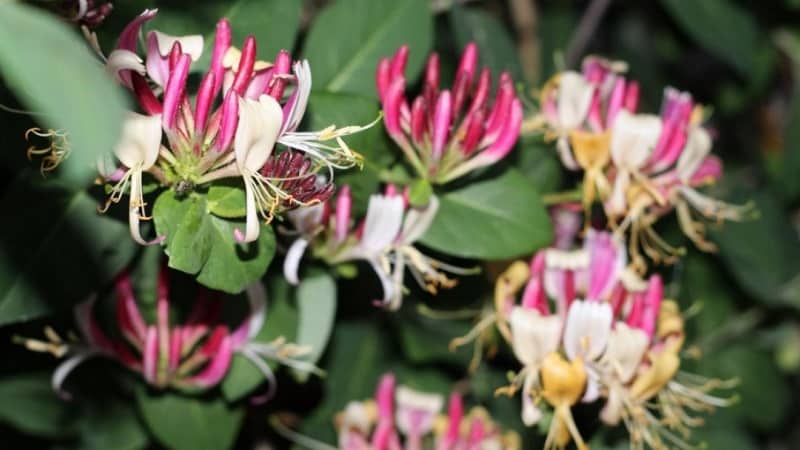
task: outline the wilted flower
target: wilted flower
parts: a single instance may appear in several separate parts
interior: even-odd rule
[[[463,52],[451,90],[439,90],[439,57],[434,53],[428,59],[422,93],[409,104],[405,95],[405,69],[409,50],[407,46],[400,47],[391,59],[383,58],[377,69],[377,90],[385,113],[384,122],[388,133],[399,146],[420,177],[435,183],[446,183],[476,169],[493,164],[502,159],[511,151],[518,137],[523,114],[521,102],[517,99],[512,79],[508,73],[501,74],[494,101],[490,108],[491,74],[487,67],[478,74],[477,84],[473,86],[478,60],[477,46],[470,42]]]
[[[187,82],[191,63],[199,58],[203,49],[203,39],[201,35],[174,37],[157,31],[148,32],[146,38],[146,56],[143,60],[137,53],[138,34],[142,25],[156,15],[156,10],[146,10],[125,28],[114,51],[108,56],[107,67],[123,85],[132,90],[145,115],[131,113],[124,126],[124,132],[115,152],[123,165],[121,178],[112,189],[110,201],[115,203],[128,189],[131,194],[131,233],[138,242],[146,243],[139,234],[138,221],[146,217],[140,193],[142,172],[149,172],[163,185],[172,186],[179,194],[187,195],[194,187],[227,177],[242,177],[246,194],[246,226],[244,231],[235,230],[235,238],[241,242],[252,242],[259,234],[258,215],[269,222],[275,214],[294,207],[310,205],[325,200],[331,189],[332,168],[350,168],[359,162],[360,156],[347,147],[341,137],[359,131],[364,127],[327,128],[316,132],[298,132],[297,128],[305,112],[311,88],[311,72],[307,61],[292,62],[289,54],[281,50],[273,63],[256,60],[256,41],[252,36],[246,37],[241,51],[231,45],[231,28],[226,18],[218,22],[209,69],[200,83],[194,104],[190,103]],[[323,168],[331,172],[327,177],[309,177]],[[280,154],[276,149],[276,143],[286,147]]]
[[[266,308],[264,288],[257,282],[246,289],[249,311],[241,322],[232,328],[222,318],[223,294],[198,286],[190,313],[182,323],[176,323],[171,311],[169,270],[163,265],[158,275],[155,323],[147,323],[140,311],[129,275],[125,272],[121,273],[114,282],[116,297],[115,330],[103,329],[98,318],[95,295],[75,307],[74,315],[84,342],[63,342],[52,330],[48,329],[49,342],[25,339],[21,342],[31,350],[44,351],[66,358],[53,373],[52,383],[54,390],[67,397],[61,388],[69,374],[88,358],[101,357],[112,359],[128,369],[140,374],[149,385],[158,388],[170,387],[187,391],[205,390],[219,384],[227,373],[234,355],[238,353],[248,358],[265,376],[270,383],[270,390],[276,388],[273,373],[261,358],[273,359],[301,370],[314,371],[315,367],[294,358],[303,355],[307,350],[286,342],[281,338],[269,343],[256,342],[255,338],[264,324]]]
[[[463,269],[449,265],[425,255],[415,248],[414,244],[427,230],[434,218],[438,208],[438,199],[433,195],[425,206],[415,207],[408,203],[408,190],[400,194],[394,185],[388,185],[384,194],[375,194],[370,197],[366,216],[355,224],[351,223],[352,200],[349,187],[345,186],[340,189],[333,209],[328,203],[290,212],[288,216],[299,236],[295,239],[288,251],[284,264],[284,274],[287,280],[294,284],[298,283],[298,267],[306,248],[311,244],[313,255],[332,265],[361,260],[369,263],[381,281],[384,298],[378,303],[394,310],[401,306],[403,291],[403,276],[407,267],[421,287],[435,294],[439,287],[451,288],[456,282],[438,270],[442,269],[455,273],[469,273]]]
[[[52,7],[62,16],[71,21],[90,28],[94,28],[100,25],[113,10],[113,6],[111,2],[100,3],[93,0],[61,0],[54,2],[58,4]]]
[[[522,396],[522,419],[529,426],[542,419],[542,400],[553,409],[553,418],[545,445],[545,449],[564,448],[573,438],[579,448],[587,448],[572,417],[571,408],[580,402],[589,403],[602,398],[606,402],[599,418],[612,426],[624,422],[630,433],[633,448],[668,449],[672,445],[685,446],[691,429],[701,421],[691,413],[711,410],[730,402],[710,395],[711,390],[727,387],[728,383],[679,372],[680,360],[679,352],[684,341],[683,320],[676,304],[664,298],[661,277],[655,274],[645,281],[625,267],[624,246],[609,233],[590,231],[582,249],[572,251],[550,248],[537,253],[529,267],[520,262],[514,263],[500,279],[495,299],[498,325],[523,367],[509,386],[498,391],[511,395],[520,389]],[[517,294],[521,291],[521,301],[517,304]]]
[[[49,145],[40,148],[35,145],[30,145],[27,150],[27,156],[30,161],[33,156],[41,156],[42,158],[40,169],[43,175],[47,172],[54,170],[68,157],[71,151],[70,141],[66,132],[62,130],[58,130],[50,129],[45,131],[37,127],[26,130],[25,139],[30,141],[32,135],[49,141]]]
[[[343,450],[418,450],[497,449],[512,450],[521,448],[518,436],[512,432],[504,433],[491,419],[484,409],[476,407],[465,414],[462,397],[458,392],[451,393],[447,414],[440,414],[445,402],[441,395],[419,392],[404,386],[396,387],[394,375],[388,374],[383,376],[378,386],[374,400],[353,401],[335,418],[339,436],[339,447]]]

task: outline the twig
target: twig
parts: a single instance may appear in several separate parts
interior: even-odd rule
[[[511,12],[511,17],[518,35],[518,52],[525,78],[532,83],[538,83],[540,75],[540,66],[541,52],[540,43],[538,37],[538,11],[535,0],[509,0],[509,5]]]
[[[612,0],[592,0],[581,20],[570,44],[566,56],[566,64],[568,68],[574,67],[577,63],[578,59],[585,51],[590,39],[594,34],[611,1]]]

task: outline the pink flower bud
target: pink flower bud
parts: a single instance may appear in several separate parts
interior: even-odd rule
[[[451,93],[445,89],[440,95],[436,104],[434,115],[432,138],[432,158],[437,161],[443,156],[444,149],[448,139],[449,135],[452,113]]]
[[[350,221],[352,204],[351,191],[350,186],[346,185],[340,189],[336,202],[335,217],[335,227],[334,225],[335,238],[337,242],[343,242],[347,236]]]
[[[240,95],[243,95],[253,73],[256,56],[256,42],[254,36],[249,36],[245,39],[241,54],[239,64],[231,89],[232,90]]]
[[[376,86],[379,98],[383,102],[391,81],[390,77],[390,63],[388,58],[382,58],[379,63],[376,72]]]

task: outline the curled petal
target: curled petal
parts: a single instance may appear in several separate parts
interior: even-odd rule
[[[401,229],[404,209],[403,200],[401,196],[394,196],[372,195],[369,202],[363,230],[363,234],[359,245],[366,255],[376,255],[386,250],[389,245],[393,243]]]
[[[545,356],[556,349],[560,340],[561,322],[559,316],[543,316],[537,310],[520,307],[514,307],[511,312],[509,320],[512,337],[512,346],[517,359],[526,366],[536,367]]]
[[[261,169],[267,161],[277,140],[282,120],[282,111],[277,101],[270,96],[262,95],[258,101],[244,98],[239,98],[239,121],[234,140],[234,149],[236,157],[236,163],[241,171],[254,173]]]
[[[439,206],[439,202],[437,196],[431,196],[428,204],[421,210],[414,208],[410,209],[406,214],[401,234],[401,239],[404,244],[412,244],[424,235],[435,217]]]
[[[91,357],[99,356],[99,353],[90,351],[86,352],[77,353],[59,364],[59,365],[54,372],[51,381],[52,389],[64,399],[68,400],[72,397],[66,392],[62,388],[67,377],[81,364]]]
[[[570,130],[579,126],[587,117],[594,93],[594,87],[584,79],[582,75],[576,72],[567,71],[559,77],[559,83],[557,105],[558,118],[560,127],[566,130]]]
[[[298,272],[299,264],[306,249],[309,243],[307,239],[301,237],[295,240],[290,247],[284,260],[283,270],[285,279],[292,285],[298,285],[299,281]]]
[[[643,166],[653,152],[661,132],[662,122],[658,116],[641,114],[634,115],[622,109],[617,116],[613,126],[610,146],[611,156],[615,164],[626,169],[637,169]]]
[[[115,76],[120,83],[132,89],[133,85],[131,79],[130,71],[143,75],[146,73],[145,66],[140,57],[135,53],[131,51],[122,49],[118,49],[111,52],[107,59],[106,66],[107,71]]]
[[[311,70],[307,60],[303,60],[294,64],[294,71],[297,81],[296,90],[287,104],[284,108],[285,111],[283,125],[281,129],[281,134],[294,131],[296,130],[302,120],[306,110],[312,86]],[[288,111],[285,110],[288,106]]]
[[[152,31],[148,34],[154,35],[158,47],[159,53],[162,57],[168,56],[176,42],[180,44],[183,53],[189,55],[192,61],[197,61],[202,54],[204,46],[204,40],[202,35],[173,36],[157,31]]]
[[[143,170],[147,170],[155,164],[160,149],[162,132],[160,115],[147,116],[135,113],[129,112],[122,125],[121,136],[114,149],[116,155],[123,164],[129,168],[139,167]]]
[[[703,127],[695,127],[689,132],[686,144],[677,162],[676,170],[679,178],[683,183],[688,184],[710,152],[712,144],[710,135]]]

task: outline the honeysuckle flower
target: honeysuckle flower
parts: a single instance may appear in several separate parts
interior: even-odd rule
[[[339,128],[332,126],[319,131],[307,132],[297,130],[305,112],[311,89],[311,72],[307,61],[293,62],[286,51],[279,52],[273,63],[257,60],[256,40],[251,36],[246,38],[241,50],[233,47],[230,25],[224,18],[217,24],[210,65],[199,85],[193,105],[187,85],[191,64],[200,58],[203,48],[203,36],[173,36],[157,31],[147,32],[144,57],[139,56],[137,43],[141,27],[156,15],[157,10],[146,10],[123,30],[116,48],[107,59],[106,67],[125,86],[132,90],[141,109],[150,117],[158,117],[165,140],[159,144],[155,162],[139,171],[147,171],[163,185],[172,188],[182,195],[189,195],[197,187],[228,177],[242,178],[245,190],[245,230],[235,229],[234,238],[240,242],[253,242],[259,235],[259,216],[269,223],[275,215],[297,207],[312,205],[325,200],[330,193],[334,168],[348,168],[360,163],[361,157],[345,144],[343,137],[360,131],[367,127],[351,126]],[[310,176],[324,169],[328,172],[311,183]],[[119,190],[110,200],[118,201],[123,190]]]
[[[387,132],[403,151],[405,156],[420,176],[434,183],[446,183],[477,169],[491,165],[504,158],[513,148],[519,134],[523,115],[522,104],[516,96],[513,81],[508,73],[501,74],[494,101],[490,108],[491,76],[488,68],[482,69],[473,87],[478,61],[478,48],[473,42],[464,49],[451,89],[440,90],[439,56],[434,53],[429,57],[421,94],[409,104],[406,99],[404,74],[409,51],[407,46],[400,47],[392,58],[384,58],[378,65],[376,77],[377,90],[384,110],[384,121]]]
[[[355,261],[366,261],[380,278],[384,298],[377,303],[392,310],[398,309],[402,303],[404,271],[407,267],[420,286],[435,294],[440,287],[448,288],[454,285],[455,281],[447,277],[439,268],[455,273],[466,273],[470,272],[426,256],[414,247],[414,243],[427,231],[438,209],[438,199],[433,195],[426,206],[412,207],[407,200],[408,192],[399,193],[394,185],[388,185],[384,194],[374,194],[370,198],[365,217],[354,226],[351,223],[352,200],[349,187],[345,186],[340,190],[333,208],[328,205],[292,213],[288,215],[299,235],[289,248],[284,264],[284,274],[287,280],[295,284],[299,282],[298,271],[300,261],[307,247],[311,244],[313,255],[332,265]]]
[[[52,332],[48,332],[49,343],[28,339],[22,341],[29,349],[49,352],[59,357],[67,357],[53,373],[52,382],[54,390],[66,397],[70,397],[62,390],[63,383],[72,371],[87,359],[98,356],[113,360],[130,370],[140,374],[146,383],[158,389],[173,388],[189,392],[201,391],[218,385],[227,373],[234,355],[241,354],[249,359],[262,371],[274,391],[275,381],[272,372],[263,360],[267,358],[303,370],[315,371],[312,366],[296,358],[303,355],[306,350],[280,339],[269,343],[258,342],[255,338],[264,324],[266,309],[264,288],[258,283],[249,286],[246,291],[249,308],[247,315],[233,327],[222,319],[223,294],[198,286],[191,310],[185,320],[178,325],[172,317],[169,272],[163,265],[158,275],[155,323],[147,323],[136,299],[131,279],[127,272],[120,273],[113,284],[116,297],[116,325],[118,333],[110,333],[101,326],[96,313],[96,294],[74,308],[75,320],[84,341],[65,343]]]
[[[627,69],[623,64],[589,56],[584,62],[582,72],[568,71],[557,74],[546,83],[540,95],[540,104],[545,125],[545,139],[556,140],[558,153],[564,166],[571,170],[584,170],[584,206],[588,207],[594,200],[597,192],[605,199],[611,189],[603,172],[611,158],[610,150],[612,129],[621,113],[635,111],[638,105],[639,93],[638,83],[626,80],[622,73]]]
[[[570,411],[580,403],[605,402],[599,417],[607,424],[614,425],[622,421],[629,429],[634,448],[641,448],[642,442],[653,448],[666,449],[665,439],[683,446],[672,434],[688,437],[689,429],[700,420],[690,415],[691,411],[705,411],[730,402],[710,395],[710,391],[730,384],[680,372],[680,351],[684,340],[683,319],[675,302],[664,300],[663,283],[657,274],[644,279],[628,266],[623,242],[611,232],[588,230],[581,248],[574,250],[553,247],[538,251],[529,264],[514,262],[497,280],[495,288],[495,319],[501,335],[505,338],[522,367],[508,386],[498,389],[498,393],[512,395],[521,390],[523,423],[530,426],[539,422],[543,416],[542,408],[552,408],[553,412],[545,448],[564,448],[572,439],[580,449],[586,447]]]
[[[445,399],[441,395],[419,392],[403,386],[395,387],[394,375],[386,374],[380,381],[374,400],[360,401],[351,401],[336,418],[339,446],[343,450],[456,450],[460,449],[513,450],[521,448],[518,436],[512,432],[503,433],[483,408],[475,407],[465,414],[462,396],[458,392],[451,393],[447,414],[441,414]],[[320,444],[311,448],[328,448]]]
[[[639,273],[645,271],[646,265],[639,251],[640,247],[648,257],[656,262],[674,262],[682,250],[669,245],[654,232],[652,225],[661,217],[675,209],[682,231],[703,251],[714,251],[716,247],[704,238],[705,225],[692,217],[692,208],[708,219],[717,221],[728,220],[743,220],[752,209],[749,205],[735,206],[711,198],[699,192],[696,187],[714,183],[722,177],[721,160],[710,154],[712,142],[709,132],[701,124],[702,108],[694,104],[690,94],[666,88],[660,117],[620,115],[614,131],[621,141],[616,148],[612,145],[613,163],[608,172],[613,180],[613,190],[605,202],[605,209],[613,223],[620,222],[618,234],[630,230],[630,242],[631,256]]]

